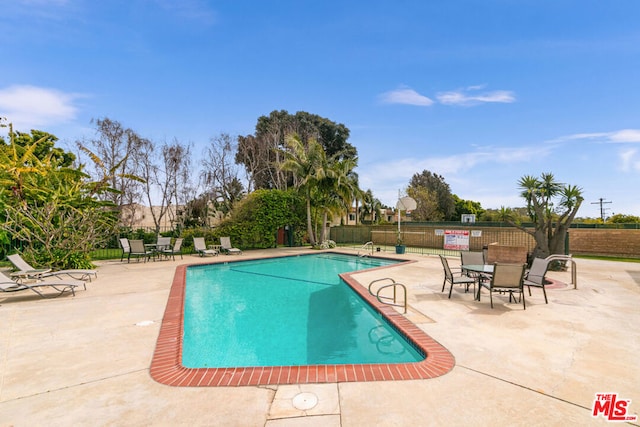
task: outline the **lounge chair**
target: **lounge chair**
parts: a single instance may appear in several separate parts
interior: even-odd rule
[[[180,254],[181,259],[183,259],[182,254],[181,245],[182,247],[183,238],[178,238],[175,242],[173,247],[170,247],[165,249],[161,251],[162,255],[166,256],[168,258],[170,255],[175,261],[175,254]]]
[[[121,259],[121,263],[123,260],[125,255],[127,256],[128,260],[130,259],[130,255],[131,249],[128,238],[120,238],[119,240],[122,250]]]
[[[544,296],[545,302],[548,305],[548,301],[545,288],[545,276],[548,270],[549,262],[545,259],[539,258],[535,258],[532,263],[531,267],[526,274],[524,281],[524,286],[527,286],[530,297],[531,295],[531,286],[535,287],[542,288]]]
[[[230,240],[230,237],[220,237],[221,247],[221,251],[226,253],[227,254],[242,254],[242,252],[240,249],[232,247]]]
[[[145,262],[153,256],[154,252],[147,249],[144,244],[143,240],[129,240],[129,242],[131,249],[129,256],[137,256],[139,262],[140,257],[145,257]]]
[[[10,293],[25,290],[31,290],[43,298],[47,298],[49,296],[41,291],[43,287],[52,288],[59,293],[53,297],[61,296],[65,291],[69,291],[75,297],[75,288],[84,285],[83,281],[76,280],[50,281],[38,281],[31,283],[17,282],[12,280],[3,273],[0,273],[0,291],[3,293]]]
[[[199,255],[202,256],[209,255],[216,256],[218,255],[218,251],[214,249],[207,249],[205,241],[203,237],[195,237],[193,238],[194,244],[194,248]]]
[[[444,269],[444,279],[443,283],[442,292],[444,292],[446,283],[449,282],[450,284],[449,294],[448,297],[451,298],[452,289],[454,284],[460,284],[465,285],[465,292],[468,292],[470,285],[474,285],[474,295],[475,293],[475,287],[476,279],[474,278],[463,275],[457,275],[453,273],[448,263],[448,261],[443,255],[439,255]]]
[[[492,296],[494,292],[509,293],[509,302],[511,302],[512,296],[516,302],[514,293],[519,293],[523,304],[523,307],[526,311],[526,306],[523,288],[524,276],[526,264],[517,264],[495,263],[493,273],[489,283],[480,282],[480,286],[488,289],[489,291],[491,306],[493,308]],[[480,292],[478,292],[478,301],[480,298]]]
[[[11,278],[15,277],[19,280],[30,279],[42,279],[48,277],[55,277],[59,278],[64,275],[68,276],[76,280],[91,281],[91,277],[97,277],[97,270],[81,269],[70,269],[54,271],[50,268],[40,269],[36,269],[26,262],[17,252],[16,254],[8,255],[7,258],[18,270],[11,273]]]

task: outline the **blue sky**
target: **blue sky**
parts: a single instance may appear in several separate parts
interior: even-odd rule
[[[157,142],[177,140],[193,144],[197,156],[212,136],[253,134],[257,118],[274,110],[307,111],[346,125],[351,131],[349,142],[358,149],[360,184],[388,205],[395,205],[399,191],[406,187],[412,175],[426,169],[443,176],[455,194],[491,208],[524,206],[516,184],[521,176],[553,172],[559,181],[581,187],[586,197],[578,216],[599,217],[598,199],[609,201],[607,213],[640,214],[640,3],[636,0],[572,0],[348,1],[64,0],[0,0],[0,115],[14,123],[15,130],[43,129],[56,135],[71,148],[75,140],[94,137],[91,119],[108,117]]]

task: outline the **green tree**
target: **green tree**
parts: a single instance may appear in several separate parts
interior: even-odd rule
[[[378,199],[374,197],[371,189],[368,189],[363,195],[363,203],[361,213],[362,215],[361,222],[364,222],[367,216],[372,224],[378,224],[382,218],[382,214],[381,212],[383,208],[382,202]]]
[[[437,198],[434,194],[432,190],[430,190],[426,187],[421,186],[407,187],[407,195],[415,200],[417,204],[417,207],[411,214],[413,221],[440,221],[445,219],[441,211],[439,210]]]
[[[249,187],[257,189],[262,188],[269,189],[273,188],[286,189],[293,185],[293,178],[290,172],[279,166],[286,160],[285,155],[289,148],[286,142],[288,135],[296,134],[303,145],[307,146],[312,139],[321,145],[327,157],[341,160],[349,158],[354,159],[358,156],[356,148],[347,142],[349,135],[349,129],[345,126],[314,114],[301,111],[293,115],[284,110],[274,110],[267,116],[262,116],[258,118],[254,135],[242,136],[238,137],[238,149],[235,159],[236,163],[244,165],[249,181]]]
[[[476,219],[480,219],[484,212],[484,210],[479,202],[468,200],[464,200],[460,198],[454,194],[453,196],[455,203],[455,211],[454,218],[460,219],[463,214],[472,214],[476,215]]]
[[[90,251],[105,241],[115,223],[116,217],[110,209],[111,203],[100,201],[98,197],[106,188],[89,181],[81,166],[73,167],[68,163],[73,156],[54,147],[51,142],[57,140],[53,135],[34,130],[31,135],[40,136],[37,140],[9,131],[10,143],[0,143],[0,228],[13,239],[23,242],[25,258],[33,263],[63,268],[87,268],[91,265],[88,255]]]
[[[480,220],[488,222],[503,222],[508,219],[514,222],[521,223],[525,223],[530,221],[526,208],[521,207],[515,208],[507,208],[503,206],[499,209],[486,209],[482,214]]]
[[[320,241],[326,240],[327,232],[326,226],[329,215],[341,215],[348,212],[353,200],[362,200],[362,192],[358,186],[358,178],[354,170],[357,165],[356,159],[347,158],[343,159],[329,158],[327,166],[330,170],[323,179],[321,179],[314,191],[318,198],[318,202],[316,206],[320,211],[322,215]]]
[[[527,202],[527,213],[534,225],[533,230],[513,220],[508,209],[503,212],[503,216],[506,221],[534,237],[536,245],[532,256],[544,258],[552,254],[563,254],[567,231],[578,211],[583,200],[582,191],[579,187],[572,185],[566,185],[557,181],[552,173],[543,173],[540,178],[527,175],[522,177],[517,184],[522,191],[521,195]]]
[[[616,214],[608,218],[606,222],[609,223],[640,223],[640,217],[631,215],[620,214]]]
[[[441,175],[435,174],[425,169],[422,173],[413,175],[406,193],[415,199],[418,205],[431,206],[433,201],[435,201],[437,208],[435,213],[429,207],[429,217],[422,220],[455,220],[455,202],[449,186]],[[427,192],[421,191],[426,188]],[[410,195],[413,192],[415,196]]]
[[[310,243],[315,246],[317,242],[314,231],[312,219],[312,201],[314,197],[314,192],[322,180],[329,176],[333,175],[333,171],[329,167],[325,151],[318,142],[311,140],[306,147],[297,135],[290,135],[286,140],[289,150],[285,154],[286,160],[280,165],[281,169],[292,173],[295,187],[305,199],[307,222],[307,232]]]
[[[3,137],[0,137],[0,146],[4,149],[15,148],[17,156],[23,154],[27,146],[33,150],[33,156],[38,159],[43,160],[48,159],[48,161],[61,167],[70,167],[76,159],[76,155],[54,146],[58,139],[55,135],[39,130],[33,130],[29,133],[13,132],[12,128],[9,133],[13,133],[12,143],[8,144]]]

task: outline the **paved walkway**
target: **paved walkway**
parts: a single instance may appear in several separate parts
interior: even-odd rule
[[[565,286],[548,289],[549,304],[545,304],[540,289],[527,298],[527,310],[498,296],[493,311],[486,296],[479,303],[456,287],[450,300],[441,292],[443,272],[438,256],[402,255],[396,257],[419,261],[406,266],[393,267],[383,273],[409,286],[410,310],[407,317],[452,352],[457,362],[451,373],[428,380],[317,384],[255,387],[180,388],[161,385],[150,379],[149,368],[176,266],[180,264],[230,260],[236,257],[201,258],[187,254],[184,260],[129,264],[112,261],[100,263],[99,277],[75,295],[44,300],[27,292],[0,296],[0,426],[146,425],[249,426],[387,426],[608,425],[603,416],[591,417],[595,393],[617,393],[619,399],[630,399],[628,415],[640,414],[640,264],[577,259],[578,289]],[[244,252],[243,259],[307,251],[289,248]],[[380,276],[380,272],[365,272],[354,275],[364,285]],[[554,278],[568,283],[569,273],[553,273]]]

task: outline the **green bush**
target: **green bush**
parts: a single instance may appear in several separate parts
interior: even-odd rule
[[[297,232],[293,243],[299,246],[302,242],[302,237],[304,233],[306,216],[304,209],[304,200],[293,192],[277,190],[257,190],[246,197],[234,207],[231,217],[223,222],[214,231],[215,237],[229,236],[234,246],[244,249],[272,248],[277,246],[277,230],[286,226],[293,226]]]

